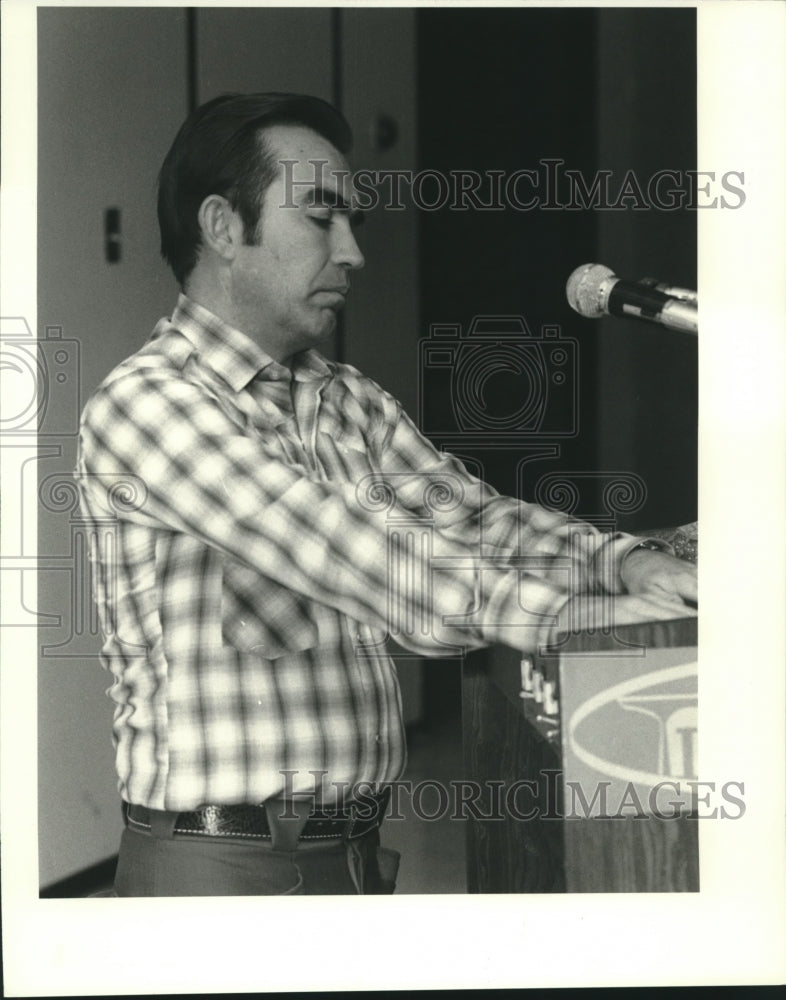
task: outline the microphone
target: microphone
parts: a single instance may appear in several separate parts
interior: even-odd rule
[[[690,290],[674,288],[651,279],[631,281],[618,278],[611,269],[600,264],[591,263],[582,265],[574,270],[567,281],[566,292],[569,305],[582,316],[589,318],[597,318],[603,315],[637,318],[660,324],[669,328],[694,334],[698,334],[698,295]]]

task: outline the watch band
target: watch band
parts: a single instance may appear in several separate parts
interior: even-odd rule
[[[665,551],[666,546],[663,544],[651,539],[643,539],[631,548],[626,555],[628,555],[632,552],[638,549],[643,548],[654,551]]]

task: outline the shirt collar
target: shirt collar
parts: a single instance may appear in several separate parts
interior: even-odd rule
[[[295,356],[291,369],[274,360],[248,336],[224,321],[207,309],[181,293],[171,319],[171,326],[177,329],[197,350],[202,361],[226,381],[235,392],[242,390],[257,376],[267,381],[308,381],[322,379],[333,374],[334,369],[318,351],[310,349]]]

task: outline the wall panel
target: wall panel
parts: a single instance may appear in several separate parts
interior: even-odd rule
[[[225,92],[285,91],[311,94],[330,101],[332,94],[331,9],[324,8],[240,8],[209,7],[196,9],[197,104]]]
[[[39,626],[39,815],[40,885],[45,886],[116,853],[121,824],[111,741],[111,705],[104,693],[111,679],[98,662],[99,635],[91,614],[89,587],[73,505],[53,503],[56,482],[70,483],[76,448],[76,420],[82,403],[109,370],[144,343],[157,319],[171,310],[177,286],[159,258],[155,198],[157,169],[186,110],[185,13],[181,8],[39,8],[38,110],[38,316],[40,337],[60,329],[62,345],[48,345],[51,396],[43,433],[39,473],[45,498],[39,506],[38,529],[39,574],[38,611],[47,615]],[[120,212],[120,257],[114,264],[106,259],[104,221],[107,207]],[[68,360],[59,366],[54,355],[62,349]]]

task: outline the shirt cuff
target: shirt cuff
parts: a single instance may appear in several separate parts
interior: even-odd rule
[[[535,652],[546,646],[554,639],[559,613],[572,595],[566,588],[542,578],[518,569],[483,571],[483,582],[473,623],[475,631],[485,645],[499,643],[525,652]]]

